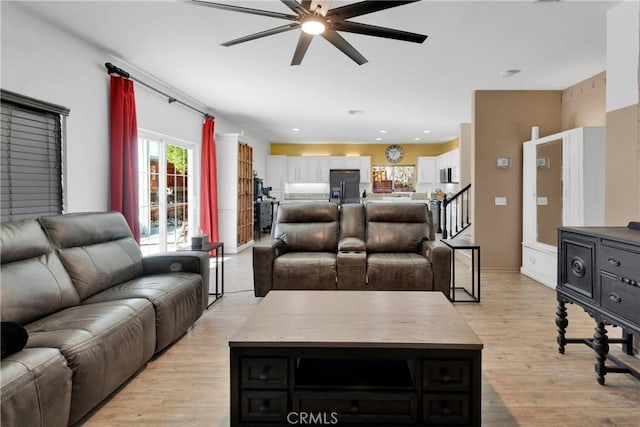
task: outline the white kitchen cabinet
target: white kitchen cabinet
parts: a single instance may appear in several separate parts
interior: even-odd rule
[[[312,157],[304,157],[307,166],[307,170],[309,182],[329,182],[329,168],[330,160],[328,156],[314,156]]]
[[[433,156],[420,156],[417,158],[418,176],[418,183],[435,183],[439,181],[438,169],[436,165],[437,159]]]
[[[307,172],[305,166],[305,161],[303,157],[299,156],[287,156],[287,182],[291,183],[298,182],[307,182]]]
[[[272,191],[280,192],[284,191],[284,185],[287,180],[287,156],[283,155],[268,155],[266,161],[266,176],[263,185],[267,187],[272,187]]]
[[[360,169],[360,161],[361,157],[357,156],[330,156],[329,159],[329,169]]]
[[[329,156],[292,156],[287,158],[287,182],[292,183],[310,183],[329,182]]]
[[[360,183],[371,183],[371,156],[360,156],[355,158],[359,159],[360,179]]]
[[[604,225],[605,140],[606,132],[604,127],[591,128],[577,128],[527,142],[523,146],[523,240],[521,273],[526,275],[554,289],[557,278],[556,264],[557,254],[557,226],[595,226]]]

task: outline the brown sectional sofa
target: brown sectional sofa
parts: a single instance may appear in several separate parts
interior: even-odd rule
[[[122,215],[114,212],[47,216],[32,220],[1,223],[1,319],[22,325],[29,335],[25,348],[1,360],[1,425],[6,426],[65,426],[78,421],[146,364],[148,360],[181,336],[200,317],[208,303],[209,257],[203,252],[184,252],[143,257]]]
[[[253,247],[254,292],[257,297],[265,296],[271,289],[321,290],[326,289],[365,290],[414,290],[439,291],[449,296],[450,280],[451,250],[435,240],[435,232],[430,212],[425,204],[399,204],[387,203],[351,204],[340,206],[328,203],[284,204],[280,206],[275,220],[271,239],[259,242]]]

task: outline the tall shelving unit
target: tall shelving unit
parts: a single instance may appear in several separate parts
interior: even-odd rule
[[[253,238],[253,151],[252,147],[245,143],[240,142],[238,145],[238,191],[237,238],[238,245],[242,245],[248,243]]]
[[[241,134],[234,133],[216,134],[216,142],[218,177],[218,195],[219,229],[220,240],[225,243],[225,252],[232,253],[237,253],[253,244],[253,148]]]

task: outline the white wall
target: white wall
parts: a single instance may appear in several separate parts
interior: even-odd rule
[[[606,112],[612,111],[638,103],[638,81],[640,42],[640,1],[624,1],[607,12],[607,72],[606,95]]]
[[[67,212],[106,210],[109,206],[109,131],[108,126],[109,106],[109,80],[104,63],[111,62],[128,71],[135,77],[203,110],[202,106],[180,94],[174,92],[134,65],[128,64],[58,28],[25,10],[19,3],[2,2],[1,25],[1,70],[0,85],[4,89],[69,108],[71,112],[67,122],[67,141],[65,157],[67,175],[66,180],[65,207]],[[178,104],[169,104],[167,99],[140,85],[135,85],[138,127],[199,144],[202,137],[202,116]],[[266,155],[269,149],[269,144],[252,135],[248,135],[254,143],[256,170],[264,175]],[[243,127],[216,116],[216,133],[239,132]],[[219,177],[219,182],[224,182],[224,177]]]

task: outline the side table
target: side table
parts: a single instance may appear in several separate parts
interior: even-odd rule
[[[199,251],[209,253],[215,251],[215,292],[213,293],[209,292],[209,295],[214,297],[213,301],[208,304],[207,307],[208,308],[220,299],[224,294],[224,242],[210,242],[207,246],[201,247],[195,247],[191,246],[180,249],[180,250]]]
[[[480,302],[480,288],[481,284],[480,271],[480,245],[465,240],[455,239],[443,239],[440,241],[452,249],[452,262],[451,269],[452,273],[451,288],[451,302]],[[456,250],[471,250],[471,292],[463,286],[456,286],[455,263],[456,265],[455,256]],[[464,299],[456,301],[456,290],[462,290],[470,299]],[[476,266],[476,252],[477,254],[477,269]],[[476,279],[477,281],[477,296],[476,293]]]

